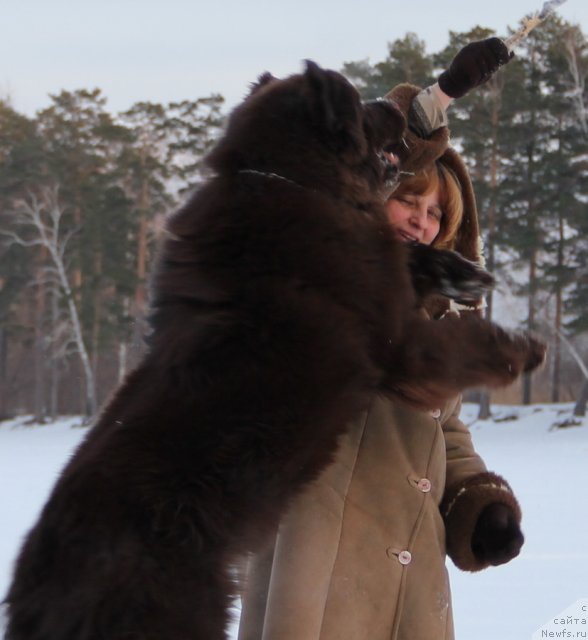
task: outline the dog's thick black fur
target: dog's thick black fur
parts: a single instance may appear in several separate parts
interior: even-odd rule
[[[8,596],[7,640],[218,640],[225,636],[234,562],[258,546],[283,513],[294,495],[329,463],[344,427],[375,393],[389,393],[421,406],[435,406],[468,385],[507,383],[542,360],[542,346],[524,336],[512,336],[476,317],[428,321],[419,314],[406,258],[410,249],[394,240],[382,205],[394,183],[396,169],[383,152],[398,143],[405,123],[396,108],[385,100],[362,105],[355,90],[339,75],[308,62],[305,73],[279,81],[266,74],[231,116],[226,133],[208,159],[215,174],[170,221],[154,279],[149,353],[116,394],[63,473],[20,554]],[[487,284],[486,275],[463,263],[465,278],[458,268],[450,287],[470,295]],[[411,266],[425,274],[431,250],[420,248]],[[428,283],[421,277],[418,288],[426,293]]]

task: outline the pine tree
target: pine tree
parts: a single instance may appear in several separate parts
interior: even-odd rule
[[[191,101],[187,100],[168,104],[166,125],[170,136],[170,141],[167,161],[172,169],[173,175],[180,180],[179,193],[184,194],[196,188],[203,180],[206,174],[203,164],[203,159],[218,137],[224,120],[221,110],[224,100],[219,94]]]
[[[128,308],[133,319],[133,331],[131,339],[134,360],[138,359],[143,349],[144,319],[146,303],[147,268],[158,222],[175,201],[167,188],[172,175],[167,159],[169,154],[170,140],[167,110],[163,105],[146,102],[139,102],[123,113],[119,114],[119,118],[129,130],[130,141],[120,158],[120,173],[126,195],[132,201],[134,228],[132,236],[134,240],[134,292]]]
[[[352,81],[360,92],[363,98],[367,100],[382,97],[397,85],[406,82],[420,86],[427,86],[433,82],[433,62],[431,57],[427,55],[424,42],[415,33],[407,33],[404,38],[398,39],[388,45],[388,57],[383,61],[370,66],[368,61],[350,62],[344,64],[342,73]]]
[[[568,315],[566,329],[576,335],[588,331],[588,217],[585,212],[588,202],[588,155],[586,151],[588,144],[588,132],[586,123],[588,116],[588,44],[585,37],[577,26],[571,26],[565,30],[563,54],[568,65],[570,82],[566,92],[574,108],[571,118],[570,137],[576,142],[576,153],[569,164],[574,170],[574,184],[569,186],[575,205],[571,207],[569,224],[572,229],[573,237],[570,243],[569,265],[574,277],[574,283],[564,304],[564,309]]]
[[[581,204],[582,188],[581,165],[577,161],[584,153],[585,148],[571,95],[572,79],[565,56],[565,36],[570,26],[556,16],[529,37],[526,56],[529,96],[532,102],[519,112],[519,119],[528,125],[518,133],[513,126],[513,136],[520,132],[520,148],[526,151],[518,156],[519,168],[526,172],[519,184],[519,206],[524,199],[525,207],[513,207],[510,229],[514,232],[511,237],[520,257],[527,259],[529,267],[529,306],[528,321],[530,329],[539,329],[552,336],[551,381],[551,399],[556,402],[560,397],[561,363],[563,316],[563,302],[574,276],[571,266],[575,220],[583,209]],[[524,402],[531,400],[531,384],[528,375],[524,382]],[[522,208],[526,217],[518,215]]]

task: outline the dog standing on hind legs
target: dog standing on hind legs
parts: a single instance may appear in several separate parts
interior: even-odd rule
[[[207,160],[215,174],[170,221],[153,280],[150,350],[136,370],[129,375],[65,469],[21,551],[8,595],[8,640],[219,640],[225,637],[232,586],[231,566],[244,554],[256,548],[286,510],[292,498],[329,463],[346,424],[377,393],[389,393],[416,405],[430,407],[470,385],[505,385],[543,360],[543,345],[524,335],[512,335],[478,318],[429,322],[419,316],[409,266],[409,250],[393,238],[382,206],[395,186],[397,169],[390,155],[400,140],[405,121],[393,104],[383,101],[361,104],[357,93],[343,77],[309,62],[304,73],[278,81],[266,73],[230,118],[226,132]],[[489,283],[489,275],[452,253],[419,248],[410,263],[415,271],[436,273],[451,264],[450,290],[477,297]],[[453,347],[457,339],[471,357],[465,362]],[[419,293],[428,289],[420,278]],[[434,343],[437,359],[429,358]]]

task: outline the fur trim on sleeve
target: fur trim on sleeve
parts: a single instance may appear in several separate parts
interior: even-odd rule
[[[482,510],[491,503],[501,503],[511,507],[519,524],[521,519],[521,509],[509,485],[502,477],[490,472],[486,472],[472,476],[461,482],[447,489],[440,509],[445,522],[447,537],[447,552],[457,567],[463,570],[475,572],[488,567],[488,563],[480,562],[474,555],[471,548],[471,542],[475,526]]]

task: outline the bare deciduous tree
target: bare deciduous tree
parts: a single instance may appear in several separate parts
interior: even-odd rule
[[[582,61],[581,56],[584,40],[579,27],[575,26],[568,29],[564,38],[564,44],[566,57],[573,84],[572,97],[576,110],[579,123],[585,136],[588,136],[588,126],[586,105],[584,104],[585,88],[585,74],[582,68]]]
[[[0,234],[4,236],[7,242],[24,247],[43,247],[50,257],[52,266],[47,273],[49,277],[53,276],[65,301],[68,312],[68,319],[77,353],[80,359],[85,379],[86,395],[86,413],[88,417],[95,414],[97,407],[96,393],[94,376],[84,339],[79,314],[72,291],[66,267],[66,255],[68,243],[75,231],[63,232],[61,225],[63,210],[59,202],[59,186],[41,188],[38,195],[29,191],[28,198],[19,200],[15,203],[14,220],[15,230],[0,230]],[[64,340],[62,349],[67,349],[68,340]]]

